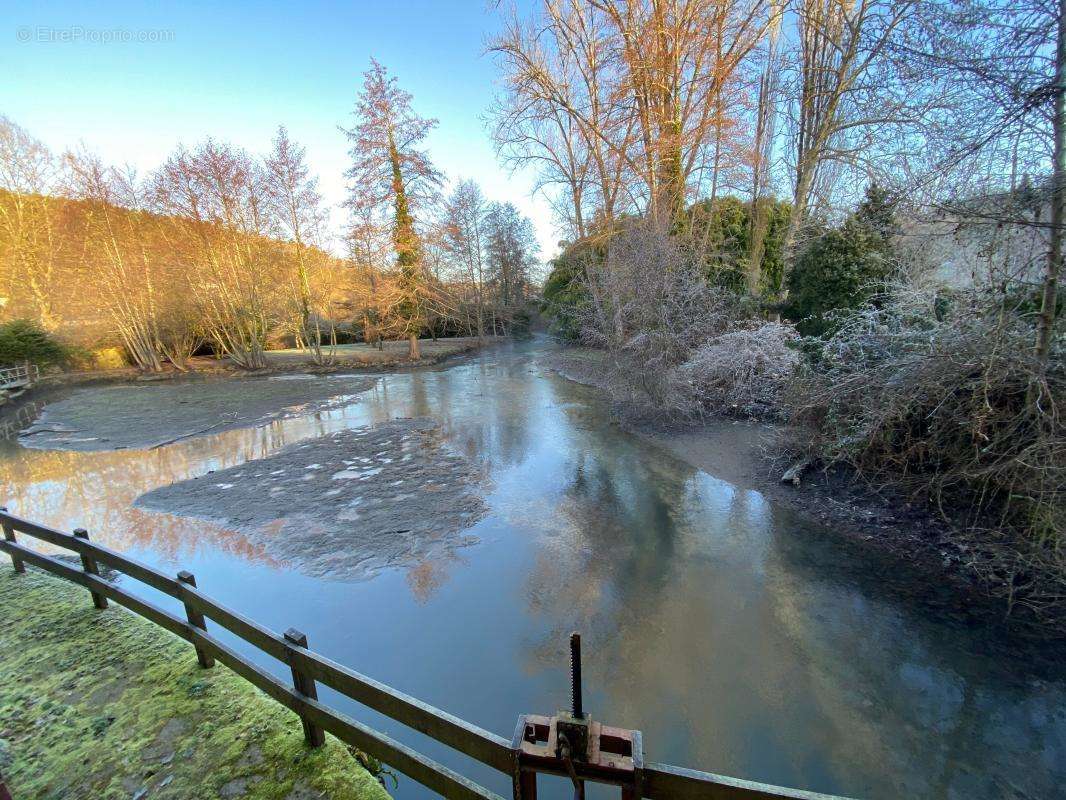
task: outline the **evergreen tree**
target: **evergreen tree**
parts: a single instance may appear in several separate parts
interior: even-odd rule
[[[818,336],[830,333],[834,328],[833,312],[860,307],[869,302],[893,271],[892,239],[898,230],[888,194],[872,183],[856,211],[840,227],[830,228],[811,242],[798,258],[788,277],[789,302],[784,311],[786,317],[796,322],[799,330],[805,335]]]
[[[422,247],[415,216],[417,206],[426,206],[434,197],[443,179],[420,146],[428,133],[437,124],[437,120],[418,117],[411,108],[412,96],[399,88],[396,79],[390,77],[382,65],[372,59],[355,111],[357,126],[346,132],[352,144],[353,167],[346,173],[352,181],[353,202],[370,203],[380,214],[388,207],[392,215],[392,242],[396,257],[401,297],[396,310],[400,316],[409,341],[409,358],[420,358],[418,338],[424,323],[424,302],[425,286]]]

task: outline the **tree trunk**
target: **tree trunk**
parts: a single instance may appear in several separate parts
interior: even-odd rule
[[[410,360],[416,360],[420,359],[420,350],[418,337],[417,333],[412,332],[409,336],[409,351],[408,356]]]
[[[1054,118],[1054,159],[1052,184],[1050,242],[1045,267],[1041,308],[1038,320],[1034,351],[1038,372],[1042,377],[1046,370],[1056,314],[1057,284],[1062,264],[1062,232],[1066,202],[1066,0],[1059,0],[1059,11],[1055,81]]]

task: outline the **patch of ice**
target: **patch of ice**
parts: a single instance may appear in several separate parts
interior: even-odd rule
[[[225,490],[232,488],[234,484],[226,483],[216,483],[215,486]]]

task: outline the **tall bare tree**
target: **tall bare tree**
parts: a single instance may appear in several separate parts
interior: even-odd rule
[[[761,269],[769,220],[767,205],[764,200],[770,192],[780,83],[779,72],[781,67],[779,43],[783,0],[774,0],[769,10],[770,20],[766,38],[765,61],[759,82],[755,121],[755,131],[752,152],[752,175],[749,254],[746,274],[749,293],[755,295],[759,290]]]
[[[466,179],[457,185],[445,204],[443,226],[443,241],[452,259],[457,265],[472,291],[477,335],[480,340],[485,336],[485,289],[488,271],[486,250],[488,243],[487,219],[488,207],[479,187],[475,182]]]
[[[0,234],[4,242],[3,262],[8,298],[15,294],[24,294],[32,306],[34,314],[46,329],[55,329],[60,321],[60,313],[56,306],[56,283],[61,232],[55,207],[49,205],[49,194],[61,192],[60,172],[56,160],[46,146],[8,118],[0,115],[0,187],[7,192],[6,202],[0,203]]]
[[[73,177],[73,187],[78,197],[86,202],[86,282],[96,288],[98,297],[110,315],[128,353],[140,369],[157,372],[162,369],[162,343],[159,329],[160,301],[157,280],[163,276],[157,249],[151,246],[148,226],[155,224],[142,210],[146,205],[134,175],[105,166],[96,156],[84,152],[66,154],[64,158]]]
[[[585,152],[590,156],[592,173],[599,176],[602,211],[610,220],[622,196],[667,226],[680,222],[691,193],[705,178],[717,187],[726,143],[725,133],[731,126],[732,90],[742,64],[758,44],[769,23],[768,0],[553,0],[529,23],[512,22],[491,48],[501,56],[507,93],[498,119],[497,138],[535,146],[563,175],[580,176]],[[573,131],[579,133],[585,147],[576,158],[564,146]],[[550,139],[542,133],[546,123],[554,136]],[[565,117],[570,127],[558,125]]]
[[[313,300],[309,277],[311,246],[318,242],[325,216],[320,195],[317,188],[318,179],[312,176],[306,162],[306,149],[291,140],[285,127],[280,125],[273,142],[272,150],[265,160],[266,199],[279,228],[292,243],[296,260],[295,293],[298,309],[297,340],[309,349],[315,363],[325,363],[330,357],[323,352],[323,338],[321,315],[316,312],[312,320]],[[330,341],[335,341],[332,322],[330,321]]]
[[[180,147],[154,175],[153,192],[159,209],[181,221],[185,237],[198,244],[189,287],[197,294],[204,314],[206,331],[218,350],[246,369],[265,367],[264,348],[271,321],[272,293],[277,293],[270,234],[276,232],[269,210],[265,172],[258,162],[242,150],[207,139],[192,152]]]
[[[786,253],[793,251],[798,233],[820,201],[826,201],[839,168],[862,162],[870,164],[878,151],[871,144],[914,114],[912,109],[898,97],[898,79],[887,56],[894,40],[915,10],[916,0],[801,0],[795,5],[797,50],[792,93],[792,209],[785,244]]]

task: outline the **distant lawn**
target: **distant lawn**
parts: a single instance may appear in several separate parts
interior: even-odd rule
[[[337,345],[335,349],[335,358],[339,364],[390,364],[407,360],[408,345],[407,340],[401,341],[383,341],[381,350],[374,346],[363,343]],[[456,338],[426,339],[419,339],[422,360],[440,358],[477,348],[478,342],[477,337],[454,337]],[[268,366],[287,366],[297,363],[312,363],[309,351],[292,348],[288,349],[268,351],[265,355]],[[496,341],[500,337],[485,337],[484,342],[489,343]],[[330,352],[329,347],[322,347],[325,354]]]

